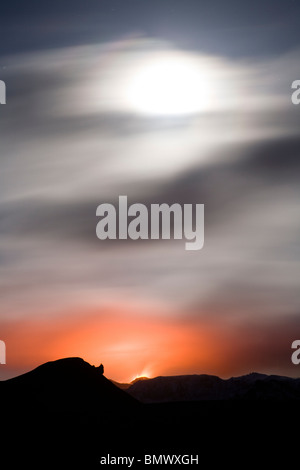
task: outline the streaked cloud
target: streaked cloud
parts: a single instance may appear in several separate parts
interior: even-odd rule
[[[242,322],[255,321],[255,332],[275,318],[282,325],[287,318],[292,325],[299,310],[298,280],[300,273],[298,242],[300,230],[299,207],[299,109],[291,104],[291,82],[297,77],[300,54],[298,50],[276,58],[243,60],[209,56],[194,52],[184,53],[163,42],[148,40],[132,40],[100,45],[74,47],[7,58],[6,79],[8,91],[7,104],[1,112],[0,241],[2,320],[6,322],[38,316],[48,322],[65,312],[67,317],[75,306],[105,308],[117,295],[128,302],[156,303],[161,316],[166,321],[173,316],[178,321],[192,312],[201,319],[209,313],[217,317],[219,326],[234,323],[236,333]],[[201,252],[192,254],[184,251],[180,242],[100,242],[95,236],[96,208],[102,202],[116,202],[120,194],[128,195],[130,201],[148,204],[160,202],[206,203],[205,247]],[[185,55],[205,74],[212,97],[206,108],[193,115],[161,117],[141,115],[126,100],[126,88],[130,79],[143,63],[168,53]]]

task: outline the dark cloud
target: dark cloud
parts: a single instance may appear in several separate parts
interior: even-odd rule
[[[181,204],[190,203],[204,203],[207,208],[207,231],[223,225],[225,218],[230,224],[230,214],[236,217],[237,212],[243,211],[249,197],[255,193],[257,198],[263,198],[269,191],[274,197],[274,205],[279,205],[278,211],[284,201],[280,199],[276,202],[276,191],[278,191],[278,198],[282,198],[280,189],[288,187],[286,198],[290,195],[297,198],[300,173],[299,153],[300,149],[300,139],[278,139],[268,142],[238,145],[230,145],[219,150],[220,154],[213,157],[213,161],[220,159],[226,155],[238,155],[239,157],[223,163],[197,166],[184,172],[170,180],[163,181],[155,184],[155,194],[148,195],[152,185],[132,191],[129,203],[141,202],[150,209],[150,205],[164,202],[170,204],[177,202]],[[118,206],[118,194],[113,197],[109,196],[105,201],[97,197],[97,193],[95,189],[85,201],[75,197],[68,201],[53,201],[45,199],[38,200],[34,198],[3,203],[0,207],[1,226],[0,231],[3,235],[30,236],[34,235],[64,238],[80,238],[94,241],[95,216],[96,208],[101,202],[108,202]],[[130,184],[126,187],[126,183],[120,192],[127,194]]]
[[[188,0],[184,2],[177,0],[142,2],[138,0],[116,1],[107,0],[73,1],[71,8],[69,0],[64,0],[56,4],[47,1],[41,2],[33,0],[25,4],[19,0],[14,0],[2,6],[0,28],[1,33],[0,54],[91,43],[112,40],[131,34],[142,34],[146,36],[158,37],[169,40],[182,47],[193,48],[211,53],[231,56],[236,55],[266,55],[285,51],[299,43],[299,29],[297,19],[299,15],[299,5],[293,1],[268,0],[238,3],[234,0],[215,2]]]

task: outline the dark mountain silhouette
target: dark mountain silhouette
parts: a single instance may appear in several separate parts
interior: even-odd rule
[[[252,373],[247,375],[224,380],[216,376],[204,375],[191,375],[164,377],[158,377],[146,380],[137,380],[126,388],[126,391],[133,397],[145,403],[155,403],[204,400],[221,400],[254,399],[273,400],[300,399],[300,379],[295,379],[273,375],[270,376],[256,373]]]
[[[73,357],[46,363],[27,373],[15,378],[10,379],[1,383],[0,392],[13,396],[18,397],[18,405],[34,406],[38,405],[50,410],[53,409],[58,410],[71,411],[80,405],[81,410],[96,412],[101,410],[101,413],[109,413],[117,409],[119,413],[123,410],[125,412],[127,408],[137,406],[137,402],[133,398],[116,387],[102,374],[102,366],[96,367],[89,364],[82,359],[77,357]]]
[[[160,377],[136,382],[129,387],[130,394],[116,386],[104,376],[102,368],[92,366],[79,358],[69,358],[47,363],[21,376],[0,383],[1,421],[1,468],[60,468],[100,468],[100,458],[104,456],[132,456],[142,461],[134,466],[143,468],[144,455],[177,454],[198,455],[200,465],[219,465],[240,468],[242,460],[234,458],[237,448],[241,455],[246,456],[248,465],[256,465],[259,456],[260,465],[282,464],[285,468],[293,464],[291,449],[298,448],[298,434],[293,429],[292,424],[296,427],[300,417],[298,386],[300,380],[254,374],[225,381],[213,376]],[[162,402],[144,404],[132,397],[132,392],[146,401],[150,399]],[[284,444],[288,434],[288,447]]]
[[[124,425],[131,420],[133,415],[138,415],[141,404],[114,385],[103,374],[102,366],[96,367],[92,366],[80,358],[74,357],[46,363],[27,373],[15,378],[0,382],[0,398],[2,406],[1,417],[1,424],[4,431],[1,449],[1,463],[8,462],[3,468],[15,468],[27,461],[27,467],[50,468],[49,464],[56,466],[52,468],[76,468],[80,462],[83,468],[88,468],[97,462],[99,449],[109,449],[110,442],[114,442],[116,431],[124,432]],[[45,467],[40,465],[46,461]]]

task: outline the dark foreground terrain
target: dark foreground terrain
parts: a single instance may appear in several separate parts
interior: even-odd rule
[[[145,454],[199,455],[198,467],[205,469],[218,466],[243,469],[243,467],[268,468],[276,463],[276,467],[289,468],[296,465],[299,445],[300,402],[295,394],[296,382],[292,387],[292,396],[290,381],[283,399],[282,391],[285,387],[281,382],[278,399],[273,387],[272,398],[263,399],[264,384],[255,379],[250,394],[240,398],[156,403],[142,403],[114,385],[102,375],[101,371],[78,358],[69,358],[45,364],[34,370],[17,378],[0,383],[1,415],[1,434],[0,469],[36,468],[45,469],[101,468],[100,459],[107,456],[135,456],[132,468],[150,468],[143,463]],[[126,464],[117,466],[113,464],[104,468],[128,468]],[[259,394],[253,393],[258,388]]]

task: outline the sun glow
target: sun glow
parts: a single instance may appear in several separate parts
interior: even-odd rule
[[[142,372],[134,376],[130,379],[130,382],[133,382],[139,379],[141,379],[142,380],[151,378],[151,374],[149,370],[148,369],[144,369]]]
[[[205,72],[200,67],[193,59],[188,56],[178,54],[173,56],[167,54],[148,61],[136,72],[129,86],[128,99],[135,110],[143,114],[162,115],[176,115],[191,114],[203,111],[206,108],[210,93],[208,82],[205,76]]]

